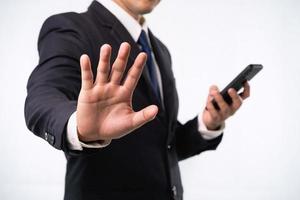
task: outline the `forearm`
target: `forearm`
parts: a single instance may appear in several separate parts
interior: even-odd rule
[[[65,134],[67,122],[70,116],[76,109],[76,101],[72,101],[65,98],[60,97],[56,97],[39,93],[32,94],[30,93],[26,99],[25,108],[25,116],[27,127],[36,135],[44,139],[57,149],[65,150],[66,148]]]
[[[74,73],[72,78],[69,77],[69,73],[76,70],[76,62],[69,60],[67,65],[66,62],[68,59],[62,57],[60,58],[54,58],[39,65],[30,76],[27,87],[27,93],[28,93],[25,104],[25,118],[28,128],[36,135],[48,141],[53,146],[58,149],[66,150],[65,135],[67,122],[71,115],[76,111],[77,103],[77,97],[79,92],[80,82],[75,80],[79,78],[80,81],[80,72]],[[57,64],[59,63],[66,63],[64,64]]]
[[[215,150],[221,141],[223,135],[222,134],[213,139],[208,140],[204,138],[203,137],[200,133],[199,130],[198,117],[197,117],[184,124],[184,125],[178,122],[177,121],[177,126],[175,134],[175,142],[178,159],[181,160],[185,159],[198,154],[204,151],[209,150]]]

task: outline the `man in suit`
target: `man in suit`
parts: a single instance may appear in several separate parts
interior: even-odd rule
[[[183,193],[178,162],[207,150],[214,150],[221,141],[225,120],[241,106],[243,100],[249,96],[249,84],[245,84],[244,92],[239,96],[233,88],[228,91],[234,102],[230,105],[226,104],[215,85],[210,88],[205,110],[198,116],[184,124],[177,121],[178,107],[177,93],[171,66],[171,59],[168,49],[151,33],[142,14],[148,13],[158,4],[159,0],[99,0],[92,3],[86,13],[66,13],[52,16],[46,20],[41,30],[38,42],[39,63],[30,76],[27,87],[28,93],[25,105],[25,115],[27,126],[33,133],[49,142],[54,147],[64,151],[67,159],[67,168],[65,186],[65,200],[105,200],[109,199],[136,200],[145,200],[182,199]],[[217,111],[210,101],[214,98],[221,109]]]

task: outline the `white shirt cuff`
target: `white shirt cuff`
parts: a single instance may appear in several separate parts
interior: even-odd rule
[[[223,132],[225,128],[225,124],[224,122],[218,130],[208,130],[204,122],[203,123],[203,119],[201,115],[199,113],[198,118],[198,130],[203,138],[207,140],[211,140],[221,135]]]
[[[88,148],[102,148],[108,146],[111,142],[111,140],[103,140],[103,142],[93,142],[85,143],[79,140],[77,129],[76,112],[74,112],[71,116],[68,121],[67,128],[67,134],[66,132],[67,137],[68,147],[72,150],[77,150],[82,151],[83,149],[83,147]]]

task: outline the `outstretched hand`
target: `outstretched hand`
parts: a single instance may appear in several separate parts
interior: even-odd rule
[[[111,48],[110,46],[106,44],[101,47],[96,79],[94,83],[89,56],[85,55],[81,56],[80,61],[82,76],[82,85],[78,100],[77,111],[77,127],[79,139],[85,142],[116,139],[124,136],[148,122],[154,119],[158,111],[157,106],[151,105],[137,112],[132,109],[132,98],[133,92],[141,75],[147,56],[145,53],[140,53],[136,58],[134,63],[131,67],[123,83],[121,82],[130,52],[130,45],[127,43],[122,43],[119,50],[118,55],[111,68],[110,64]]]

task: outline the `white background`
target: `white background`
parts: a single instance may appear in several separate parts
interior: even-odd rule
[[[151,29],[169,48],[172,54],[175,73],[180,100],[180,108],[179,119],[183,122],[192,118],[201,111],[206,99],[208,89],[211,84],[216,84],[222,88],[249,63],[262,63],[265,69],[251,81],[252,95],[235,116],[228,120],[224,138],[217,151],[205,153],[180,163],[186,200],[228,200],[283,200],[300,200],[300,126],[298,114],[300,110],[300,78],[299,74],[300,54],[300,0],[191,0],[187,1],[171,0],[163,0],[153,13],[147,16]],[[39,30],[44,20],[52,14],[69,11],[85,11],[91,0],[53,0],[33,1],[9,0],[11,1],[0,1],[0,52],[1,63],[0,82],[1,87],[0,110],[1,135],[0,146],[1,157],[0,162],[0,199],[15,199],[32,200],[39,199],[50,200],[63,198],[65,166],[66,162],[63,153],[54,149],[44,141],[30,133],[25,126],[23,110],[26,93],[26,83],[29,75],[38,62],[36,44]]]

